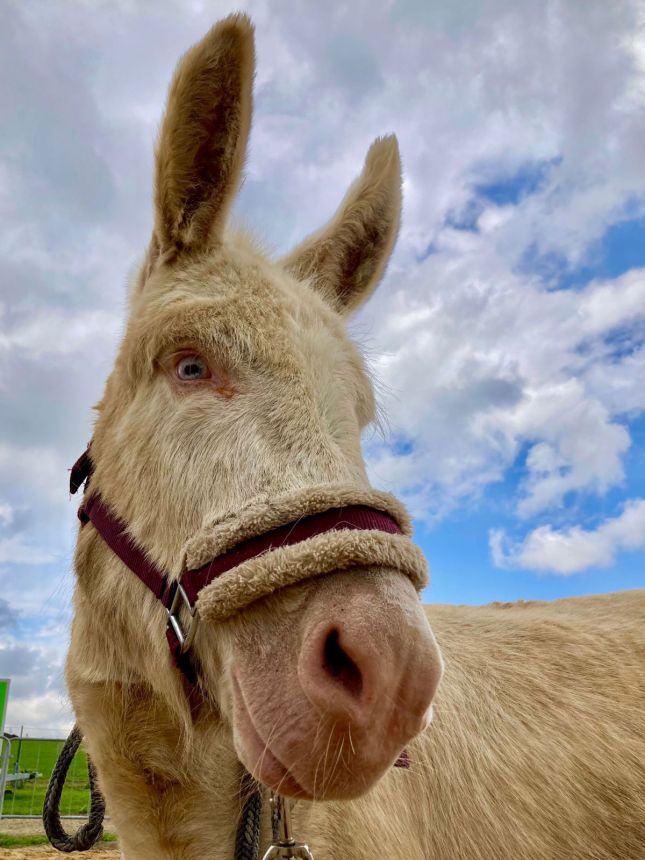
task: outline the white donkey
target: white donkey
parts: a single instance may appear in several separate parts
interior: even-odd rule
[[[373,418],[373,394],[361,358],[347,337],[343,320],[371,294],[384,270],[399,228],[401,176],[396,138],[375,141],[362,171],[330,223],[279,262],[272,262],[244,235],[225,233],[227,214],[239,183],[250,125],[254,58],[252,25],[240,14],[220,22],[180,62],[170,92],[156,154],[155,223],[152,240],[132,292],[128,327],[99,408],[90,456],[80,468],[82,478],[92,471],[86,490],[76,556],[75,614],[67,670],[70,694],[127,860],[227,860],[233,856],[246,770],[261,784],[294,799],[294,831],[308,842],[316,860],[468,860],[641,859],[645,856],[645,593],[502,608],[437,608],[429,610],[448,668],[431,713],[443,663],[417,594],[424,582],[423,560],[409,539],[409,521],[394,499],[369,488],[360,447],[360,430]],[[271,841],[268,812],[262,820],[261,845]],[[391,767],[406,746],[410,767]]]

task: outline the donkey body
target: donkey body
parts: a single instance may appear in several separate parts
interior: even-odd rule
[[[277,591],[218,624],[202,619],[191,652],[192,682],[172,664],[164,637],[165,611],[88,524],[79,533],[76,555],[75,613],[67,669],[70,694],[127,860],[230,858],[239,816],[242,764],[261,782],[295,799],[294,827],[310,844],[317,860],[375,858],[642,858],[645,748],[642,735],[645,595],[641,593],[505,608],[436,607],[427,611],[449,660],[432,727],[432,706],[444,665],[412,582],[389,564],[340,569]],[[272,497],[313,487],[369,489],[360,448],[360,431],[373,417],[373,394],[360,357],[345,333],[344,317],[370,296],[384,270],[396,237],[400,212],[400,167],[396,140],[390,136],[372,144],[363,170],[330,222],[281,261],[271,263],[246,236],[225,232],[226,217],[240,178],[251,117],[252,27],[244,15],[223,20],[181,60],[172,85],[156,154],[155,226],[151,242],[132,292],[129,324],[99,407],[92,447],[94,471],[86,494],[99,493],[154,563],[176,579],[184,568],[183,546],[205,522],[224,522],[252,504],[269,510]],[[407,772],[390,766],[406,744],[413,764]],[[261,840],[270,841],[266,819]]]

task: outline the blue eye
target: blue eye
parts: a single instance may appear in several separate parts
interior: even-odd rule
[[[210,371],[205,361],[199,355],[188,355],[181,358],[176,367],[176,374],[180,380],[187,381],[206,379],[210,377]]]

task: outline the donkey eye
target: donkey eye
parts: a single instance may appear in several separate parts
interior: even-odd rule
[[[181,358],[176,366],[176,373],[179,379],[186,381],[205,379],[210,377],[210,371],[205,361],[199,355],[188,355]]]

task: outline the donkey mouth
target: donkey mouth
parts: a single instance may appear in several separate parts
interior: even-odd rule
[[[272,790],[288,797],[312,800],[314,796],[298,782],[289,768],[285,765],[271,747],[269,740],[264,740],[254,723],[237,679],[233,676],[233,682],[235,693],[235,736],[234,741],[237,754],[245,766],[256,779]]]

